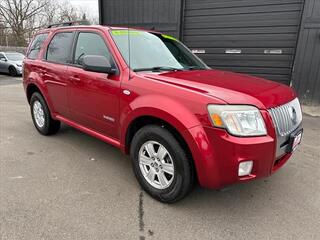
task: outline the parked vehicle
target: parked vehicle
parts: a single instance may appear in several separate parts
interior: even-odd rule
[[[4,73],[8,73],[12,76],[22,75],[22,63],[25,56],[23,54],[16,52],[0,52],[0,72]]]
[[[126,154],[130,154],[134,172],[141,186],[153,197],[163,202],[170,203],[180,200],[191,190],[195,182],[206,188],[219,189],[234,183],[244,182],[271,175],[285,164],[301,141],[302,131],[302,115],[298,98],[291,88],[281,84],[251,76],[211,69],[175,38],[153,31],[101,26],[67,26],[47,28],[37,33],[29,47],[27,56],[24,62],[24,86],[31,111],[32,119],[37,130],[44,135],[57,133],[62,122],[119,148]]]

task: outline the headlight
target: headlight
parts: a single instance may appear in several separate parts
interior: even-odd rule
[[[230,134],[238,136],[261,136],[267,134],[265,124],[259,110],[255,107],[247,105],[208,105],[208,110],[210,118],[212,122],[215,127],[225,128]]]
[[[22,67],[22,64],[16,64],[17,67]]]

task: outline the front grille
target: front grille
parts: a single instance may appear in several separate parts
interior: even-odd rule
[[[299,101],[297,97],[295,99],[288,103],[268,110],[270,114],[277,129],[279,135],[281,136],[285,136],[289,134],[295,130],[300,124],[302,120],[302,114]]]

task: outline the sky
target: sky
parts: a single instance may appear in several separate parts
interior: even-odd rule
[[[71,4],[75,6],[80,7],[84,9],[87,9],[91,16],[98,17],[98,0],[70,0]]]

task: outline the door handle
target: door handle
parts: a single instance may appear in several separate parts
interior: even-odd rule
[[[43,69],[40,68],[39,71],[40,74],[43,75],[47,73],[47,71]]]
[[[54,77],[50,74],[44,69],[39,69],[39,71],[40,75],[44,77],[45,78],[52,78]]]
[[[76,82],[80,82],[80,77],[77,75],[70,77],[70,80]]]

